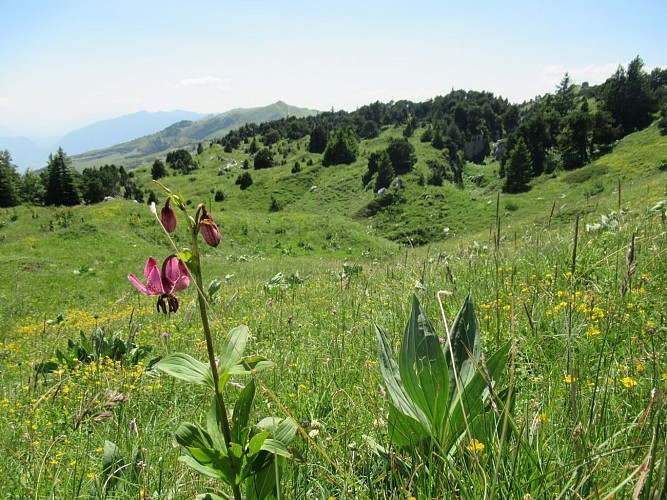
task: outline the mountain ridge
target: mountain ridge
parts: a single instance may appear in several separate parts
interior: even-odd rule
[[[163,156],[171,149],[190,147],[201,141],[206,141],[221,137],[231,130],[247,123],[261,123],[277,120],[291,116],[299,117],[317,115],[319,111],[290,105],[280,100],[266,106],[247,108],[236,108],[194,121],[186,120],[175,122],[160,131],[108,147],[77,154],[71,156],[74,165],[78,170],[107,163],[122,165],[129,169],[151,162],[157,157]]]

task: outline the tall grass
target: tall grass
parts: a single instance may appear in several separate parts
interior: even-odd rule
[[[666,443],[662,420],[667,367],[665,363],[665,230],[660,215],[645,206],[618,214],[596,213],[587,219],[607,221],[596,230],[579,227],[575,258],[572,231],[538,230],[511,237],[494,235],[489,241],[426,251],[406,249],[389,259],[356,257],[354,266],[341,260],[218,261],[213,274],[223,282],[213,298],[212,329],[217,342],[236,324],[248,324],[253,337],[248,349],[276,362],[275,369],[261,374],[265,392],[258,391],[255,407],[260,416],[288,413],[302,428],[293,452],[300,458],[287,465],[281,489],[282,498],[399,498],[432,496],[519,497],[628,497],[657,498],[664,493]],[[135,473],[108,495],[127,498],[188,498],[214,484],[190,472],[177,460],[179,452],[172,445],[172,432],[182,420],[204,421],[207,407],[205,392],[158,374],[148,361],[178,350],[206,360],[203,332],[196,328],[195,294],[184,294],[178,314],[165,317],[154,312],[152,302],[126,290],[124,281],[106,289],[97,288],[97,277],[113,272],[140,272],[147,250],[158,253],[150,226],[139,225],[124,254],[71,255],[67,270],[49,265],[58,255],[30,258],[29,245],[50,245],[63,234],[22,235],[21,266],[38,265],[14,273],[16,280],[3,286],[5,321],[0,344],[0,446],[2,455],[0,493],[5,498],[77,498],[102,489],[105,441],[113,442]],[[453,293],[443,306],[451,319],[471,291],[482,331],[482,351],[487,354],[513,339],[515,347],[511,405],[497,408],[494,437],[475,453],[462,441],[448,459],[449,473],[438,477],[416,470],[406,476],[373,455],[364,436],[388,446],[386,405],[373,324],[381,324],[396,349],[409,313],[410,297],[415,292],[431,318],[441,317],[435,293],[444,288]],[[66,351],[68,341],[102,331],[124,338],[136,330],[136,343],[152,347],[151,355],[134,365],[104,358],[92,362],[76,359],[48,373],[35,370],[39,363],[57,361],[56,350]],[[273,287],[270,279],[279,272],[300,277]],[[26,282],[23,273],[40,272],[39,283]],[[103,218],[95,221],[97,239],[105,232]]]

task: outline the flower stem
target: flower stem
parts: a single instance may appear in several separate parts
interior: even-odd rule
[[[221,389],[219,386],[219,377],[213,344],[207,312],[207,303],[203,293],[203,286],[201,272],[201,267],[200,254],[197,239],[197,227],[191,227],[192,233],[192,256],[194,265],[190,272],[194,276],[196,283],[198,303],[202,325],[204,331],[208,356],[214,384],[214,390],[216,403],[218,407],[218,412],[222,421],[223,435],[227,447],[229,447],[232,441],[231,432],[228,416]],[[232,489],[235,500],[241,500],[242,498],[240,487],[234,484],[231,484]]]

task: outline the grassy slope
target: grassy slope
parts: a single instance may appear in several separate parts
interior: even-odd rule
[[[173,176],[162,180],[173,190],[182,192],[188,199],[205,201],[223,229],[221,251],[212,255],[212,276],[225,276],[230,261],[239,263],[234,272],[244,274],[248,266],[264,280],[280,269],[305,269],[324,259],[336,267],[341,260],[362,261],[400,254],[400,248],[383,237],[387,232],[425,225],[451,229],[437,246],[447,251],[476,240],[489,242],[494,223],[499,182],[496,177],[497,164],[466,166],[464,190],[448,184],[442,187],[416,185],[418,173],[426,174],[426,162],[440,153],[413,138],[419,160],[413,172],[405,176],[405,201],[400,212],[381,213],[369,219],[360,219],[355,215],[373,199],[375,194],[361,190],[361,179],[369,152],[385,147],[390,138],[400,136],[401,130],[389,129],[379,138],[363,143],[359,160],[350,166],[321,167],[321,155],[307,154],[306,141],[278,146],[285,153],[275,155],[280,167],[250,172],[255,184],[243,191],[233,183],[241,171],[237,166],[226,169],[228,159],[235,158],[240,166],[247,155],[237,151],[229,155],[216,145],[199,156],[202,168],[187,176]],[[170,252],[146,206],[120,200],[89,207],[76,207],[70,210],[21,207],[0,212],[2,245],[0,272],[14,278],[0,285],[0,298],[21,297],[20,307],[7,311],[7,318],[45,309],[54,311],[66,304],[127,293],[125,275],[129,272],[142,273],[141,262],[149,255]],[[664,197],[666,173],[657,169],[667,156],[667,141],[654,126],[619,141],[613,151],[580,170],[537,179],[528,194],[500,196],[501,235],[511,240],[547,227],[552,202],[556,201],[552,226],[570,226],[576,213],[582,213],[582,224],[595,222],[599,215],[618,208],[617,185],[621,182],[623,208],[646,207]],[[60,228],[55,216],[70,213],[70,228]],[[486,184],[479,188],[466,180],[484,172]],[[268,213],[272,196],[284,207],[279,213]],[[134,171],[143,182],[150,183],[148,167]],[[213,199],[216,190],[224,191],[225,201],[217,204]],[[81,267],[95,270],[83,276],[73,273]],[[291,170],[297,160],[303,171],[292,175]],[[67,293],[59,295],[53,289],[55,283]],[[587,172],[605,172],[587,179]],[[18,215],[18,221],[10,222],[11,214]],[[54,231],[47,229],[54,220]],[[157,197],[164,199],[156,186]]]
[[[518,335],[516,421],[541,457],[536,467],[522,447],[507,446],[501,456],[489,441],[481,465],[465,476],[480,497],[496,475],[506,497],[569,495],[578,480],[573,468],[583,455],[590,465],[581,472],[591,489],[581,495],[608,494],[643,463],[650,444],[655,410],[648,425],[635,425],[638,416],[651,406],[651,389],[659,386],[664,366],[664,229],[657,214],[642,218],[655,202],[665,197],[666,174],[657,168],[664,160],[666,140],[652,128],[622,140],[611,153],[580,171],[537,180],[529,193],[500,197],[502,246],[497,256],[469,244],[475,239],[488,246],[494,218],[498,183],[493,174],[495,166],[467,166],[466,176],[488,173],[485,187],[420,187],[407,175],[406,218],[411,225],[434,219],[453,228],[446,239],[428,249],[404,249],[379,237],[392,221],[389,217],[358,221],[354,216],[374,196],[360,190],[359,177],[366,167],[363,158],[350,167],[338,167],[304,166],[310,156],[294,146],[281,167],[251,172],[256,183],[244,192],[234,185],[238,169],[225,174],[214,149],[201,155],[204,168],[189,176],[168,177],[165,183],[196,201],[205,200],[225,234],[219,248],[204,253],[206,280],[231,274],[211,312],[222,333],[242,321],[251,327],[253,349],[278,363],[263,379],[296,418],[322,422],[318,444],[347,474],[343,478],[314,448],[303,441],[296,443],[306,456],[304,464],[290,465],[285,498],[308,498],[317,490],[325,497],[385,498],[428,497],[396,477],[397,486],[374,481],[387,473],[363,445],[363,434],[386,440],[386,401],[377,395],[380,380],[373,326],[375,320],[398,342],[416,280],[422,284],[419,293],[433,321],[439,316],[433,290],[446,286],[455,293],[445,304],[450,320],[468,291],[473,290],[487,350],[514,332]],[[172,252],[146,206],[120,200],[66,210],[22,207],[0,211],[0,275],[0,364],[0,455],[0,492],[22,498],[52,494],[64,498],[78,498],[101,476],[101,449],[106,439],[116,442],[127,457],[135,446],[144,448],[148,492],[159,486],[179,488],[173,498],[190,498],[211,484],[184,469],[169,441],[178,422],[203,419],[202,391],[134,370],[66,371],[35,382],[27,365],[46,358],[83,330],[90,335],[97,323],[80,312],[99,313],[112,331],[126,332],[131,311],[140,327],[139,342],[153,345],[158,355],[175,348],[203,358],[191,289],[181,295],[183,311],[166,318],[151,311],[154,301],[138,294],[124,278],[129,271],[141,275],[147,255],[162,258]],[[621,206],[633,210],[622,231],[582,232],[575,280],[571,282],[563,270],[570,267],[572,218],[579,211],[589,223],[618,207],[617,181],[621,180]],[[587,423],[589,409],[595,410],[583,441],[574,440],[577,424],[571,416],[565,336],[568,293],[582,293],[574,313],[575,374],[581,422]],[[112,408],[115,417],[72,430],[84,403],[107,387],[130,395],[129,401]],[[638,228],[636,258],[640,266],[626,298],[619,293],[628,242]],[[264,291],[264,285],[278,270],[312,277],[290,291]],[[344,287],[339,280],[343,259],[361,263],[365,268]],[[64,326],[43,326],[43,321],[69,309]],[[268,213],[271,194],[286,206],[282,212]],[[573,185],[572,177],[602,170],[604,174]],[[258,412],[274,411],[263,392],[257,403]],[[393,129],[361,150],[383,147]],[[544,231],[554,198],[557,202],[551,231]],[[646,331],[650,322],[659,328],[655,347]],[[217,188],[228,196],[223,203],[208,202]],[[630,390],[620,380],[631,375],[640,385]],[[131,484],[123,498],[137,498],[139,485]],[[638,480],[635,476],[619,494],[628,497]],[[178,227],[175,244],[184,245],[185,233]],[[289,173],[297,158],[304,171]],[[58,224],[67,212],[69,228]],[[139,431],[127,432],[135,418]],[[118,309],[119,318],[104,319]],[[585,334],[594,326],[599,336]],[[596,317],[593,304],[605,313]],[[418,171],[425,163],[421,150]],[[159,335],[169,331],[169,342]]]

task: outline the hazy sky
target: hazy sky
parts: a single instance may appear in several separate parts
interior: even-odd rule
[[[626,66],[638,54],[648,69],[667,66],[667,0],[487,1],[439,0],[379,1],[181,0],[0,0],[0,136],[8,130],[29,136],[56,135],[99,120],[139,111],[182,110],[215,113],[238,107],[257,107],[281,100],[297,106],[325,110],[332,108],[350,110],[372,102],[404,99],[422,101],[455,89],[486,90],[518,103],[553,90],[567,70],[575,82],[602,83],[620,65]]]

